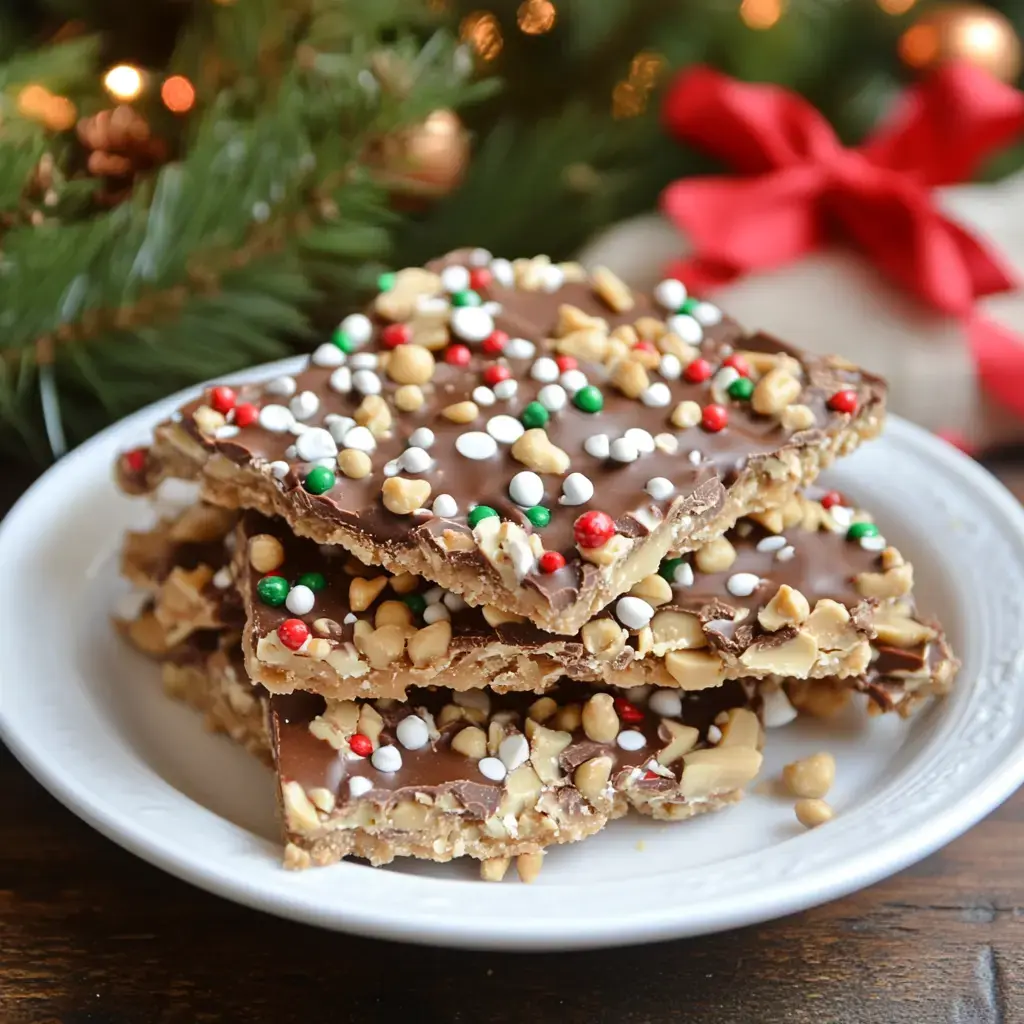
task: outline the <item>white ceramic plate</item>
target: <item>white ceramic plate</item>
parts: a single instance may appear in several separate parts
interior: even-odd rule
[[[767,778],[789,760],[826,747],[836,754],[835,821],[809,834],[796,824],[789,800],[754,793],[738,808],[680,825],[625,819],[583,844],[551,850],[535,885],[480,883],[473,864],[401,864],[384,870],[353,863],[297,874],[280,869],[271,774],[223,738],[205,735],[195,714],[163,697],[153,665],[126,649],[108,626],[107,614],[119,592],[115,558],[122,530],[149,521],[145,503],[120,497],[111,482],[110,468],[117,451],[146,442],[151,426],[180,403],[177,395],[120,423],[66,457],[28,492],[0,528],[0,734],[30,771],[69,808],[115,841],[175,875],[227,897],[274,913],[336,929],[449,946],[536,949],[597,947],[700,934],[765,920],[837,897],[889,875],[945,844],[989,812],[1024,780],[1024,686],[1020,625],[1024,620],[1024,515],[1015,500],[982,469],[950,447],[894,416],[885,436],[836,468],[829,480],[874,509],[887,536],[914,560],[920,601],[944,621],[964,665],[955,693],[907,723],[852,713],[836,725],[799,722],[769,735]],[[298,360],[239,374],[238,380],[297,370]]]

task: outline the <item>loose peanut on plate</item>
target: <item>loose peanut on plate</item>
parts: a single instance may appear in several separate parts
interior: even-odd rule
[[[822,752],[786,765],[783,770],[783,779],[790,792],[796,797],[819,798],[826,796],[834,781],[835,775],[835,761],[832,755],[826,752]]]
[[[810,829],[828,822],[834,817],[833,809],[826,801],[819,799],[799,799],[794,806],[796,816],[800,823]]]

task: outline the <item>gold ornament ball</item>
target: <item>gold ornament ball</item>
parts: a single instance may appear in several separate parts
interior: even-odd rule
[[[965,61],[1005,82],[1013,82],[1020,74],[1022,63],[1021,43],[1012,25],[1003,14],[983,5],[960,3],[940,5],[927,12],[905,31],[899,42],[899,53],[905,64],[914,69],[929,70],[951,60]]]

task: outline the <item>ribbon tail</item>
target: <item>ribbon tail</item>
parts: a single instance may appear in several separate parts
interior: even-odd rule
[[[997,402],[1017,417],[1024,418],[1024,339],[1002,326],[974,312],[965,322],[968,344],[976,366],[979,380],[984,391]]]

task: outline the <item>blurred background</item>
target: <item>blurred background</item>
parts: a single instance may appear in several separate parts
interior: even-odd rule
[[[681,236],[654,212],[666,184],[689,175],[721,172],[723,167],[661,126],[662,96],[680,68],[703,62],[741,79],[778,83],[808,98],[847,145],[867,137],[904,91],[950,60],[965,61],[1004,83],[1019,82],[1024,2],[938,3],[919,0],[525,0],[21,0],[0,12],[0,438],[4,456],[38,468],[122,415],[190,383],[311,347],[309,338],[367,295],[381,270],[417,264],[458,245],[482,246],[507,257],[543,253],[564,260],[596,241],[601,258],[633,278],[655,279]],[[923,318],[895,294],[883,312],[925,352],[894,372],[939,388],[946,373],[957,387],[971,371],[958,325]],[[1014,143],[986,162],[958,212],[995,237],[1022,205],[1008,184],[1024,161],[1024,145]],[[925,409],[910,413],[967,447],[1015,438],[1018,420],[974,395],[947,423]],[[829,267],[838,292],[885,296],[889,286],[854,269]],[[772,287],[791,308],[818,288],[804,270]]]

